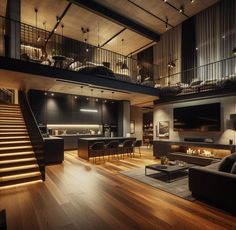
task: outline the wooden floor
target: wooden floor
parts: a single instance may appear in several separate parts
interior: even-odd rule
[[[119,171],[140,167],[157,161],[153,159],[151,152],[147,152],[140,158],[137,153],[135,158],[126,158],[120,161],[114,159],[110,162],[101,162],[96,165],[80,160],[77,156],[76,151],[65,152],[65,160],[63,164],[59,165],[48,166],[47,171],[46,182],[0,191],[0,209],[6,208],[8,229],[25,229],[29,230],[42,229],[130,229],[204,229],[236,229],[236,218],[211,207],[198,202],[191,202],[141,183],[137,182],[119,174]]]

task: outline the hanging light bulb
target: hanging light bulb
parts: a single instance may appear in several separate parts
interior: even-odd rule
[[[125,59],[124,60],[121,66],[122,71],[123,70],[128,69],[127,63]],[[124,39],[120,40],[122,41],[122,56],[124,56],[123,53],[123,45]]]
[[[37,19],[38,10],[39,9],[35,8],[35,20],[36,28],[37,42],[40,42],[41,38],[39,34],[38,33],[37,23],[38,17]]]

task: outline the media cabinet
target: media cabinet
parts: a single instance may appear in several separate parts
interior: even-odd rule
[[[170,160],[177,160],[184,161],[188,163],[204,166],[208,165],[212,163],[220,160],[224,157],[231,154],[231,153],[235,152],[235,145],[229,145],[212,143],[200,142],[179,142],[167,141],[163,141],[155,140],[157,141],[153,141],[153,155],[157,158],[159,158],[163,156],[167,156]]]

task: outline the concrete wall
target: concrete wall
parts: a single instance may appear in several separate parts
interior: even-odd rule
[[[131,106],[131,121],[132,119],[135,123],[135,133],[130,135],[133,137],[135,137],[139,140],[142,140],[143,134],[143,115],[142,108],[133,106]]]
[[[167,140],[176,141],[182,141],[186,137],[192,137],[213,138],[216,143],[225,144],[229,144],[229,139],[233,139],[234,145],[236,142],[236,132],[232,130],[233,125],[230,119],[230,114],[236,114],[236,96],[231,96],[229,97],[224,97],[211,99],[197,100],[189,102],[185,102],[155,106],[154,109],[154,127],[157,125],[158,121],[170,121],[170,135],[169,139],[163,139],[163,141]],[[189,106],[196,105],[204,104],[217,103],[217,102],[221,103],[221,132],[173,132],[173,108]],[[156,127],[154,130],[154,140],[158,140],[158,137],[156,137]]]

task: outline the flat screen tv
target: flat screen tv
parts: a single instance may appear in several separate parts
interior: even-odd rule
[[[207,104],[194,106],[183,107],[179,108],[174,108],[173,114],[174,120],[174,131],[201,131],[205,132],[210,131],[220,131],[221,129],[221,114],[220,103],[215,103],[211,104]]]

